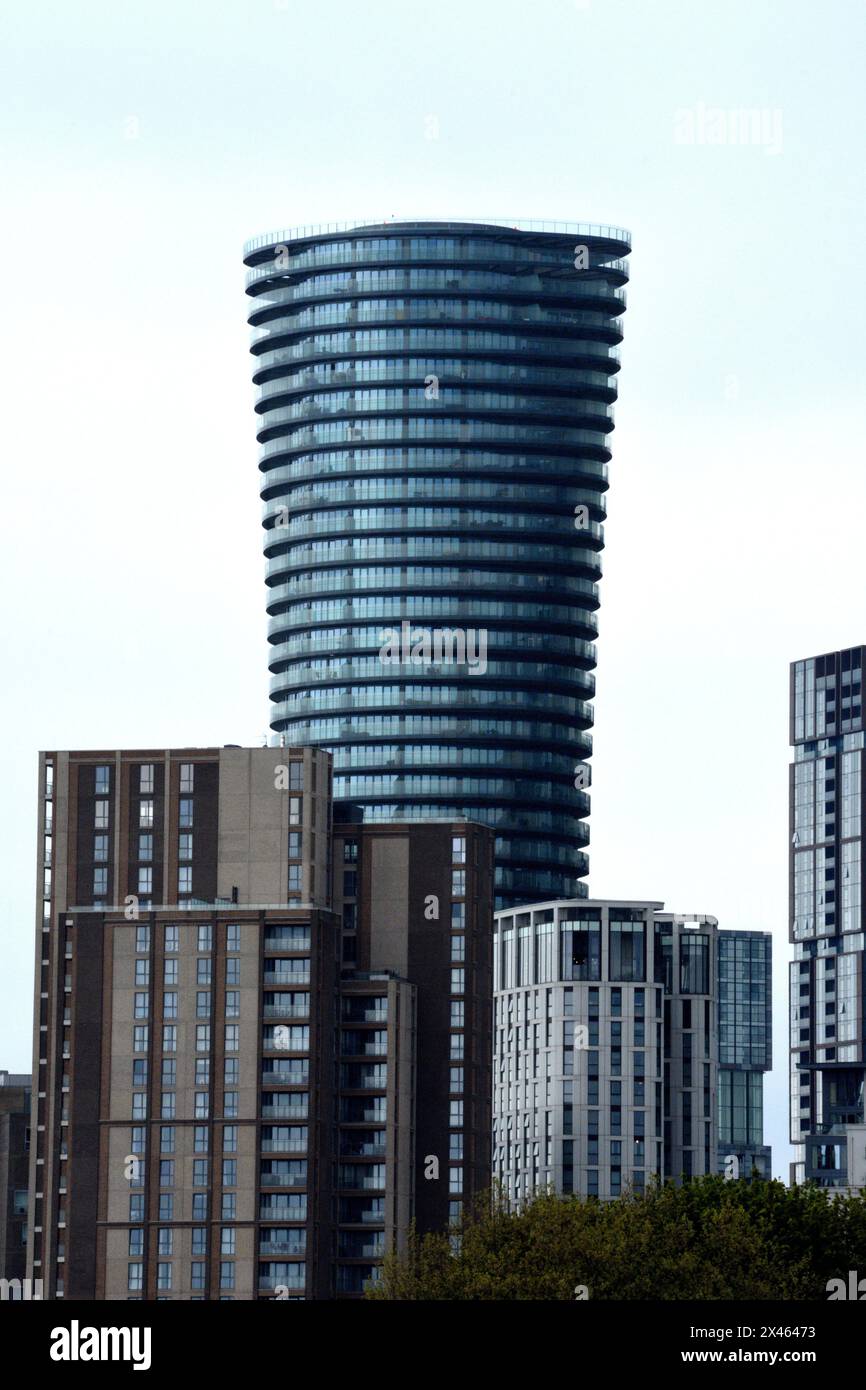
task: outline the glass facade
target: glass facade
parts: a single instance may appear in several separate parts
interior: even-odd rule
[[[790,1136],[797,1154],[792,1177],[801,1181],[808,1178],[825,1185],[845,1185],[846,1127],[864,1124],[864,1081],[866,1077],[862,991],[864,956],[862,821],[864,727],[862,685],[866,648],[860,646],[798,661],[791,666],[790,735],[795,757],[790,769],[790,937],[795,953],[790,965]],[[826,1135],[836,1136],[836,1144],[825,1142]]]
[[[492,826],[497,834],[497,906],[585,894],[589,755],[603,525],[630,237],[616,228],[541,230],[477,224],[397,223],[258,238],[246,251],[257,405],[270,649],[272,728],[289,744],[317,744],[334,754],[334,798],[360,804],[366,820],[468,817]]]
[[[718,934],[719,1091],[718,1095],[719,1169],[724,1173],[730,1166],[731,1155],[737,1158],[740,1177],[749,1178],[756,1172],[763,1178],[771,1177],[771,1153],[763,1138],[763,1077],[772,1067],[771,967],[772,941],[770,934],[748,931],[725,931]]]

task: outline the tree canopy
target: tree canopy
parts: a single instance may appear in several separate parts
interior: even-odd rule
[[[405,1254],[386,1256],[381,1282],[367,1289],[367,1298],[394,1300],[630,1300],[828,1300],[828,1280],[847,1279],[850,1270],[866,1277],[866,1200],[858,1196],[834,1196],[815,1186],[786,1187],[780,1182],[742,1182],[707,1176],[677,1185],[667,1183],[608,1202],[545,1193],[513,1211],[495,1194],[478,1202],[451,1233],[411,1235]]]

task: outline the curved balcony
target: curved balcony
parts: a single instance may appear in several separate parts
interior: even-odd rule
[[[315,605],[306,600],[290,605],[268,619],[267,627],[268,641],[309,638],[313,631],[317,632],[316,643],[325,649],[333,639],[334,626],[347,627],[370,622],[375,618],[386,627],[399,626],[404,620],[420,626],[433,620],[445,625],[459,623],[464,627],[490,627],[507,620],[513,627],[526,620],[536,623],[539,641],[566,635],[566,639],[593,640],[598,632],[597,614],[587,609],[538,606],[516,602],[502,603],[480,598],[451,595],[430,596],[397,594],[389,597],[358,598],[352,601],[320,599]],[[354,639],[347,635],[346,640],[349,650]],[[525,646],[531,633],[522,639]]]
[[[378,625],[373,628],[347,629],[336,635],[328,630],[318,630],[314,636],[308,633],[300,634],[272,644],[269,655],[269,668],[274,671],[280,663],[298,661],[324,654],[371,656],[381,651],[384,645],[392,639],[393,628]],[[513,657],[536,663],[542,653],[548,658],[555,654],[568,665],[574,662],[586,670],[594,669],[596,662],[596,649],[594,644],[579,638],[542,632],[526,633],[486,628],[487,653],[505,658]],[[412,622],[409,627],[407,640],[412,641],[412,633],[434,632],[438,629]],[[402,642],[402,632],[397,630],[397,638]]]
[[[472,325],[475,329],[516,328],[527,334],[531,329],[540,334],[585,331],[598,334],[600,343],[615,346],[622,340],[622,328],[612,312],[622,312],[623,306],[614,299],[607,305],[601,300],[599,310],[554,308],[536,304],[517,305],[496,300],[472,303],[456,295],[450,298],[419,297],[409,300],[409,307],[391,304],[376,298],[361,300],[355,305],[341,301],[303,306],[261,304],[250,316],[250,350],[266,340],[276,343],[309,331],[333,326],[357,332],[359,328],[391,332],[391,350],[397,352],[401,345],[401,334],[407,330]]]
[[[400,478],[415,482],[419,475],[477,482],[493,487],[508,485],[508,479],[528,479],[530,486],[549,482],[606,490],[608,483],[607,463],[579,453],[567,455],[521,454],[506,449],[500,452],[468,450],[464,452],[456,447],[431,449],[421,441],[412,440],[397,452],[379,448],[353,447],[297,456],[288,465],[272,465],[264,470],[260,485],[262,496],[287,482],[303,482],[310,478],[320,482],[353,481],[368,482],[372,476],[383,478],[388,483]]]
[[[259,386],[256,411],[264,411],[271,398],[324,391],[345,391],[347,387],[362,388],[383,383],[403,383],[412,388],[430,376],[437,376],[440,389],[455,387],[473,389],[477,383],[491,383],[506,388],[517,386],[533,390],[554,389],[572,395],[585,391],[596,392],[603,398],[612,401],[617,395],[616,380],[605,372],[574,369],[533,367],[525,364],[484,363],[468,359],[462,360],[407,356],[395,367],[373,359],[353,361],[297,371],[269,378]]]
[[[480,361],[514,361],[531,368],[546,365],[551,359],[568,360],[569,365],[591,363],[589,370],[611,375],[619,370],[621,356],[619,347],[599,339],[531,334],[526,329],[520,335],[510,332],[508,324],[490,325],[482,329],[472,326],[446,327],[428,322],[422,328],[410,329],[401,334],[397,356],[408,356],[457,353],[468,369]],[[258,335],[254,349],[253,380],[258,384],[267,372],[297,363],[303,364],[305,370],[333,363],[348,355],[357,367],[380,354],[395,356],[395,340],[392,328],[345,331],[345,325],[333,324],[300,340],[267,348],[268,333]]]
[[[600,268],[595,270],[573,271],[553,279],[535,275],[481,274],[462,270],[457,273],[389,270],[367,272],[361,276],[333,277],[310,275],[297,283],[287,283],[281,279],[266,286],[259,294],[247,297],[248,324],[258,326],[262,321],[257,316],[272,309],[338,303],[344,306],[344,314],[361,313],[365,302],[391,295],[414,300],[412,309],[405,312],[409,318],[421,311],[414,302],[417,296],[427,295],[461,303],[462,316],[472,317],[473,299],[495,297],[497,301],[532,310],[555,306],[568,309],[603,303],[613,315],[627,308],[627,294],[617,277]]]
[[[259,416],[257,438],[260,443],[290,433],[292,428],[315,426],[322,423],[344,425],[350,430],[363,430],[373,421],[384,430],[393,432],[394,420],[431,422],[431,417],[455,439],[460,437],[470,419],[472,426],[504,422],[519,414],[531,424],[536,416],[546,422],[549,428],[574,428],[597,432],[602,438],[614,428],[614,418],[611,406],[600,410],[596,402],[553,398],[518,398],[502,393],[476,393],[468,391],[443,389],[437,401],[425,401],[423,384],[402,392],[344,393],[299,401],[286,407],[272,408]],[[364,394],[374,395],[374,399],[365,402]]]

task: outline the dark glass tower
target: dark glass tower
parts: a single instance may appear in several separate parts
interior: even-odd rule
[[[319,744],[334,755],[334,798],[362,805],[365,820],[470,817],[496,829],[498,906],[585,894],[588,779],[601,551],[629,236],[617,228],[558,224],[506,225],[416,222],[307,228],[257,238],[245,248],[257,405],[269,623],[272,726],[290,744]]]
[[[772,1069],[772,937],[770,933],[724,929],[718,933],[717,981],[718,985],[718,1167],[721,1174],[730,1169],[730,1157],[736,1157],[740,1178],[749,1179],[755,1171],[766,1180],[772,1176],[771,1149],[763,1140],[763,1108],[764,1074]]]

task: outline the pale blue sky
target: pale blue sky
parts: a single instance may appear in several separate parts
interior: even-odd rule
[[[594,895],[660,898],[675,912],[710,911],[726,926],[772,929],[777,953],[776,1072],[767,1092],[776,1172],[786,1170],[787,663],[794,658],[866,640],[863,588],[864,320],[863,2],[789,0],[560,0],[320,5],[262,0],[7,4],[0,14],[0,113],[4,152],[2,407],[4,734],[0,1067],[30,1069],[36,749],[260,742],[267,725],[267,674],[256,460],[240,257],[243,240],[265,230],[327,220],[479,216],[611,222],[632,229],[635,246],[611,478],[599,655],[590,888]]]

